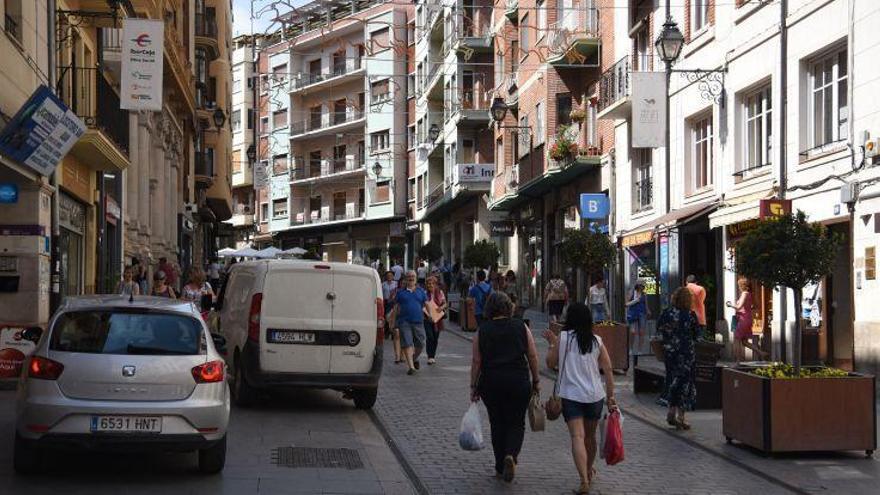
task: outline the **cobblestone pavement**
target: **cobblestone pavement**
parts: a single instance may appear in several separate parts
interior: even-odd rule
[[[457,444],[459,422],[469,403],[469,372],[471,343],[448,331],[441,335],[438,363],[430,368],[422,361],[422,370],[415,376],[406,376],[404,366],[389,364],[383,377],[376,410],[394,442],[417,475],[426,491],[432,494],[456,493],[555,494],[570,493],[579,481],[570,456],[568,433],[561,421],[549,422],[545,432],[527,432],[515,482],[510,486],[493,478],[491,448],[476,453],[461,451]],[[615,466],[598,465],[599,475],[592,492],[598,494],[762,494],[792,493],[785,488],[738,467],[722,458],[690,445],[640,421],[629,419],[624,422],[626,461]],[[545,377],[542,381],[543,396],[547,395],[553,383]],[[386,363],[394,363],[389,344],[386,350]],[[483,408],[485,436],[488,440],[488,426]]]

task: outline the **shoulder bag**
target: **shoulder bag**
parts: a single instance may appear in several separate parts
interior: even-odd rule
[[[565,364],[567,360],[567,355],[570,349],[573,336],[571,332],[567,341],[566,349],[563,356],[563,360],[560,366],[560,370],[555,381],[552,395],[545,404],[545,410],[547,419],[552,421],[558,419],[562,411],[562,404],[561,399],[558,394],[559,390],[559,382],[563,376]]]

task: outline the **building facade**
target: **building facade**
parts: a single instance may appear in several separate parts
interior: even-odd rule
[[[254,161],[250,156],[256,157],[256,147],[257,117],[255,105],[259,82],[257,77],[255,36],[238,36],[233,42],[232,65],[232,101],[231,106],[232,152],[231,160],[232,168],[232,178],[233,214],[230,222],[234,230],[234,248],[239,249],[253,244],[256,233],[255,227],[256,200],[254,184]]]

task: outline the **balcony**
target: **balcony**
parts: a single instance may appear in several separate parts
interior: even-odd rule
[[[518,13],[518,0],[505,0],[505,7],[504,14],[512,23],[517,24],[519,16]]]
[[[495,163],[458,163],[453,166],[451,174],[439,184],[432,189],[427,198],[426,205],[427,210],[422,218],[425,222],[448,214],[474,197],[488,193],[494,176]]]
[[[491,105],[491,94],[487,91],[477,91],[471,88],[460,91],[459,101],[455,102],[457,114],[457,119],[459,124],[471,124],[479,126],[486,126],[490,120],[489,110]]]
[[[349,155],[345,159],[322,160],[318,163],[309,163],[304,157],[294,157],[294,167],[291,182],[292,185],[317,183],[327,180],[337,180],[344,177],[353,176],[364,174],[366,170],[363,156]]]
[[[214,177],[214,168],[213,157],[211,154],[204,152],[196,152],[195,154],[194,173],[196,182],[209,185],[213,183]]]
[[[254,224],[254,214],[252,205],[240,204],[234,205],[234,208],[231,223],[234,227],[246,227]]]
[[[129,130],[129,118],[128,111],[120,109],[120,101],[117,93],[106,78],[103,70],[98,67],[82,67],[68,66],[59,68],[58,94],[65,103],[86,125],[87,131],[77,142],[71,150],[72,154],[95,169],[107,171],[120,171],[128,168]]]
[[[494,34],[491,28],[492,6],[473,5],[474,0],[465,0],[467,7],[467,12],[460,12],[457,16],[457,36],[454,46],[458,53],[467,59],[475,52],[490,52],[493,46]],[[463,9],[462,2],[459,2],[459,10]]]
[[[318,210],[307,210],[296,212],[290,219],[290,229],[342,224],[359,221],[365,219],[365,213],[363,205],[351,204],[346,204],[345,211],[335,212],[328,216],[322,215],[322,211]]]
[[[441,69],[445,63],[441,60],[437,60],[433,61],[429,61],[429,69],[426,77],[424,81],[424,88],[422,94],[426,96],[429,100],[443,101],[444,97],[443,90],[443,86],[442,82],[444,78]]]
[[[506,210],[510,208],[506,206],[516,199],[519,183],[519,164],[515,164],[508,168],[500,175],[493,179],[491,198],[489,205],[489,210]]]
[[[347,111],[331,112],[323,112],[320,114],[314,114],[307,119],[292,124],[290,128],[291,140],[295,140],[331,134],[353,129],[363,124],[365,120],[365,116],[363,110],[349,109]]]
[[[631,71],[630,58],[625,56],[604,72],[600,79],[598,107],[598,119],[624,119],[629,117],[631,110],[631,96],[632,92],[630,75]]]
[[[341,84],[362,79],[364,68],[361,58],[351,59],[342,64],[336,64],[329,73],[298,73],[293,76],[291,82],[290,93],[295,93],[304,95]]]
[[[598,15],[598,9],[582,6],[565,8],[560,14],[560,19],[548,27],[548,62],[552,65],[559,67],[573,67],[578,68],[599,66],[599,53],[600,43]]]
[[[196,46],[205,48],[208,54],[209,61],[217,59],[220,55],[219,46],[217,25],[215,17],[197,13],[195,16],[195,35],[194,42]]]

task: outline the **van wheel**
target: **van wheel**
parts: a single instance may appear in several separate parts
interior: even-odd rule
[[[235,360],[234,379],[232,390],[233,399],[236,405],[242,407],[247,407],[253,405],[257,397],[257,392],[251,385],[247,383],[242,370],[243,367],[240,360]]]
[[[42,456],[39,449],[32,441],[22,438],[16,432],[14,441],[13,462],[14,471],[21,475],[26,475],[35,474],[39,469],[41,465]]]
[[[369,388],[367,389],[355,389],[352,394],[356,408],[364,410],[372,409],[376,401],[378,392],[378,388]]]
[[[216,474],[223,470],[225,465],[226,451],[226,436],[224,435],[222,439],[210,447],[198,451],[199,471],[204,474]]]

